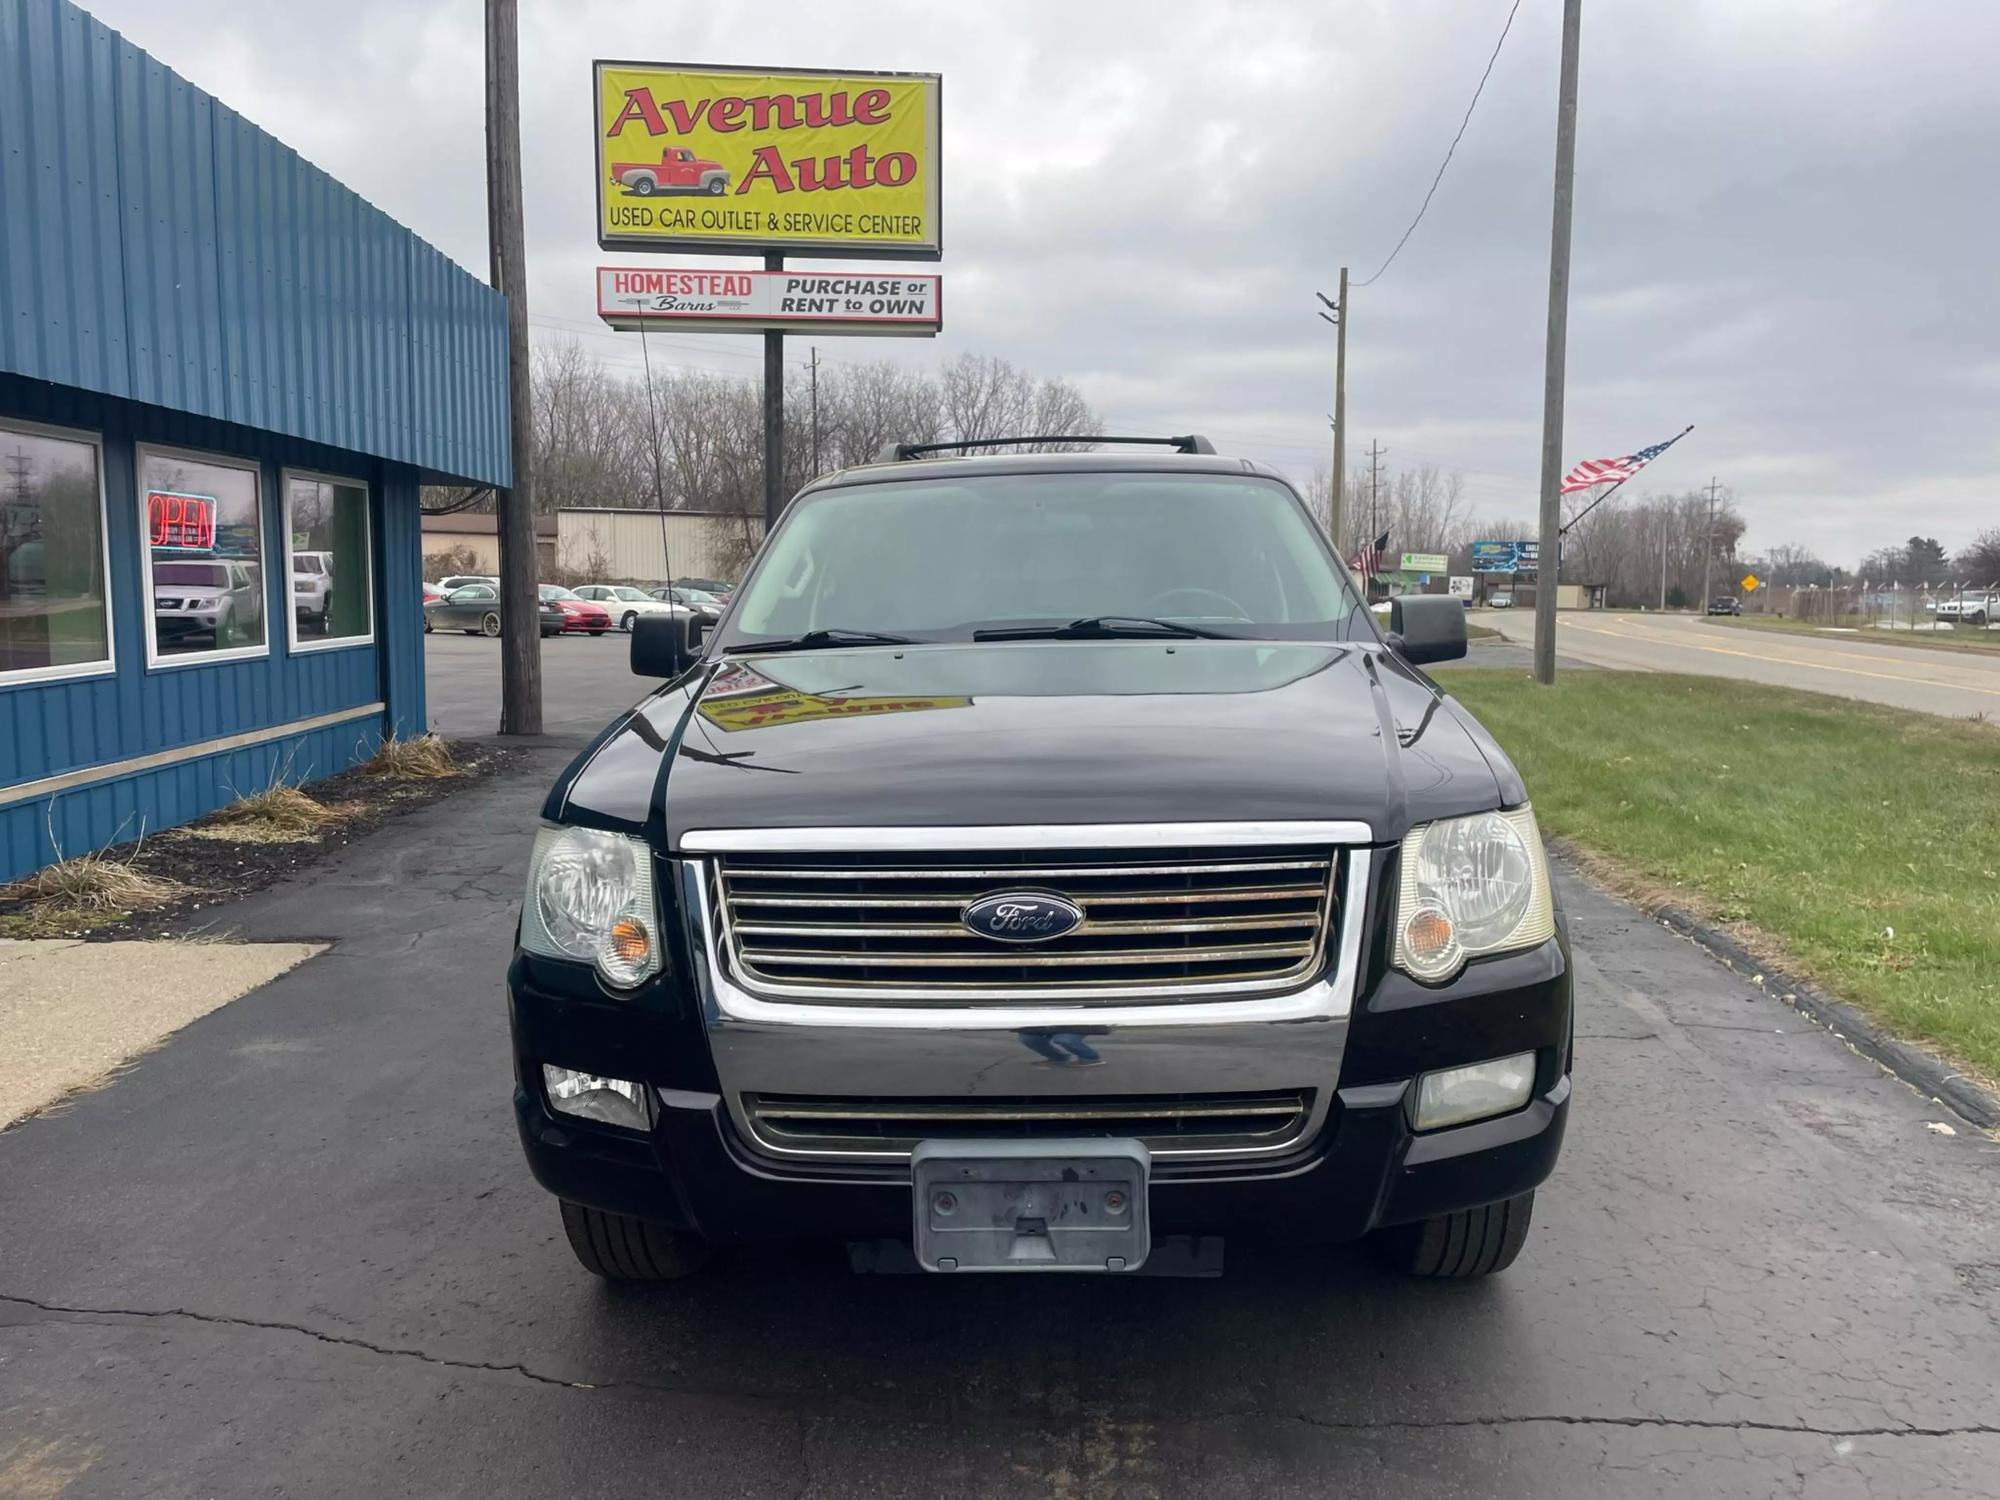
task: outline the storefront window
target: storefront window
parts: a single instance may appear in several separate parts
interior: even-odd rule
[[[105,529],[99,448],[93,440],[47,430],[0,424],[0,684],[110,670],[110,619],[106,589]]]
[[[291,609],[291,643],[295,649],[358,643],[372,639],[369,515],[369,491],[359,483],[288,472],[285,487]]]
[[[155,663],[263,654],[268,648],[258,471],[254,464],[241,464],[172,451],[141,448],[138,457],[138,487],[147,539],[151,658]]]

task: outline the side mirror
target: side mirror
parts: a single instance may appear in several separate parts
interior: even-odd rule
[[[1464,609],[1456,599],[1446,595],[1394,596],[1390,602],[1389,645],[1413,665],[1463,659],[1467,650],[1467,633]]]
[[[693,662],[699,646],[699,634],[689,629],[685,618],[677,615],[640,615],[634,621],[630,644],[630,666],[635,675],[670,680],[679,677]]]

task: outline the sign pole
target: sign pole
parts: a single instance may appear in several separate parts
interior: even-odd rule
[[[763,407],[764,471],[764,519],[766,537],[774,529],[784,507],[784,334],[776,329],[764,332]],[[766,252],[763,267],[770,272],[782,272],[785,266],[782,253]]]
[[[1565,0],[1562,32],[1545,365],[1545,382],[1539,518],[1540,554],[1554,556],[1547,578],[1537,564],[1534,676],[1543,685],[1554,684],[1556,672],[1556,602],[1560,583],[1561,515],[1559,494],[1565,389],[1566,336],[1578,82],[1580,16],[1582,0]]]
[[[489,0],[486,9],[486,100],[490,267],[493,285],[506,299],[512,482],[496,494],[496,526],[500,566],[501,670],[500,733],[512,735],[539,736],[543,727],[542,682],[534,516],[533,432],[519,113],[518,0]]]

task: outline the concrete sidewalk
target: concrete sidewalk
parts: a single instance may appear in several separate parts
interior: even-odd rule
[[[322,950],[324,945],[298,942],[253,944],[180,940],[91,942],[67,940],[0,941],[0,1127],[53,1103],[69,1091],[89,1085],[198,1018],[258,988]]]

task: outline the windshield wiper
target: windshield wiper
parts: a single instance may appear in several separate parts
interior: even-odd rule
[[[806,650],[854,644],[865,645],[905,645],[918,643],[912,638],[901,635],[836,627],[808,630],[795,637],[754,640],[737,643],[726,649],[733,654],[770,651]]]
[[[1175,638],[1242,639],[1230,634],[1160,618],[1116,615],[1079,618],[1062,625],[1035,625],[1000,627],[974,630],[974,641],[994,641],[1040,639],[1101,639],[1170,637]]]

